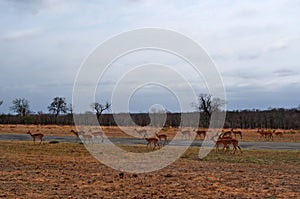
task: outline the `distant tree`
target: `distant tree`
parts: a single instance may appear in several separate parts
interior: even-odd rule
[[[49,112],[54,113],[52,114],[56,114],[55,115],[56,120],[58,116],[60,113],[67,113],[68,109],[67,107],[67,103],[65,102],[65,98],[59,97],[55,97],[52,102],[48,108]]]
[[[212,95],[208,94],[200,94],[198,98],[198,102],[192,104],[198,111],[203,112],[210,118],[213,112],[220,111],[221,111],[221,108],[225,105],[225,101],[219,98],[213,98]]]
[[[22,98],[17,98],[13,100],[12,103],[13,104],[10,108],[10,110],[14,111],[15,112],[19,115],[21,116],[25,116],[30,113],[30,110],[29,101],[24,98],[20,99]]]
[[[74,109],[72,103],[71,103],[67,105],[67,109],[71,115],[72,113],[73,115],[73,111]]]
[[[107,101],[105,105],[104,105],[97,102],[95,102],[91,104],[91,108],[96,112],[97,119],[99,120],[102,114],[105,110],[110,110],[111,104],[108,102]]]

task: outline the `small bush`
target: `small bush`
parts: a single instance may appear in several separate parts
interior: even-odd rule
[[[56,140],[52,140],[48,142],[50,143],[48,144],[56,144],[60,142]]]

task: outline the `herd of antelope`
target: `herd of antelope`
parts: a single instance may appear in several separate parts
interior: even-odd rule
[[[220,146],[224,145],[222,151],[227,150],[225,151],[229,150],[230,145],[232,145],[233,149],[233,153],[234,155],[237,149],[242,153],[241,149],[238,143],[240,143],[239,142],[237,138],[238,135],[241,140],[242,138],[242,132],[240,131],[234,131],[234,129],[229,130],[231,131],[224,131],[223,129],[220,135],[217,134],[210,139],[213,140],[215,142],[216,150],[218,153]],[[199,130],[180,130],[181,134],[182,134],[183,138],[190,139],[192,136],[192,132],[194,132],[196,133],[196,137],[198,136],[201,138],[199,139],[204,139],[206,137],[207,131],[205,130],[201,130],[197,129]]]
[[[76,131],[72,129],[71,132],[72,133],[76,136],[76,141],[79,141],[80,137],[84,143],[97,143],[98,140],[98,143],[103,142],[104,138],[104,133],[101,131],[97,130],[89,129],[87,133],[84,131]]]
[[[211,138],[215,143],[217,153],[220,149],[220,146],[223,146],[222,151],[228,151],[231,145],[233,149],[233,155],[238,149],[242,154],[242,151],[239,145],[239,139],[243,139],[242,131],[238,130],[231,129],[228,131],[222,130],[221,134],[216,134]],[[147,130],[143,129],[139,130],[135,128],[134,130],[138,136],[144,138],[146,142],[147,147],[153,145],[152,151],[157,147],[160,148],[160,142],[163,146],[168,142],[168,138],[166,134],[156,132],[154,135],[149,137],[147,133]],[[81,139],[84,143],[98,143],[103,142],[104,138],[104,132],[97,130],[93,129],[89,129],[87,132],[83,131],[76,131],[72,129],[71,131],[76,137],[76,142]],[[259,140],[272,141],[275,136],[279,138],[283,138],[284,132],[279,130],[271,129],[257,129],[257,133],[259,134]],[[201,139],[205,139],[207,132],[206,130],[198,130],[200,129],[195,130],[179,129],[183,139],[191,139],[193,133],[196,133],[196,137],[198,137]],[[44,134],[38,133],[32,134],[29,130],[27,133],[33,138],[34,145],[37,138],[40,140],[40,144],[42,143],[44,138]]]
[[[273,141],[273,137],[274,137],[273,135],[277,136],[275,137],[283,138],[283,131],[280,131],[273,129],[274,130],[270,129],[258,129],[257,132],[260,136],[260,140],[263,139],[266,141]]]

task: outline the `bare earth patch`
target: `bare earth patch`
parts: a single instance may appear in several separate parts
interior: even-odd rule
[[[260,151],[259,158],[265,157],[265,162],[253,163],[248,163],[247,157],[255,158],[255,152],[245,152],[245,155],[238,155],[228,161],[229,154],[217,154],[213,152],[204,160],[197,159],[193,150],[187,152],[184,156],[174,163],[163,169],[155,172],[140,174],[124,173],[124,177],[120,176],[120,172],[112,169],[100,163],[91,156],[81,144],[69,143],[34,145],[30,142],[22,142],[0,141],[0,197],[5,198],[299,198],[300,176],[299,167],[300,163],[299,151],[293,152],[286,151],[282,156],[288,156],[288,160],[281,162],[278,158],[273,159],[267,156],[274,156],[274,152]]]

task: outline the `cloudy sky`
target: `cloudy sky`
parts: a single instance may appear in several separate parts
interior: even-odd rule
[[[1,0],[0,5],[0,65],[1,69],[0,78],[0,100],[5,101],[0,107],[0,113],[7,113],[12,100],[16,98],[24,98],[29,99],[32,111],[47,111],[47,107],[55,96],[66,97],[67,101],[71,103],[73,86],[79,67],[95,47],[114,35],[134,29],[148,27],[155,27],[173,30],[189,37],[203,47],[214,62],[222,77],[226,93],[227,109],[250,109],[255,108],[266,109],[270,107],[297,107],[300,103],[300,0],[255,0],[235,1],[231,0],[219,1],[215,0],[199,1],[162,1],[140,0],[108,1],[87,1],[29,0],[25,1],[13,0]],[[148,111],[152,104],[162,104],[171,111],[178,111],[178,103],[175,96],[165,88],[154,85],[149,85],[139,89],[130,100],[130,111]],[[118,64],[125,63],[132,65],[146,63],[150,60],[167,60],[165,64],[177,66],[179,71],[185,63],[173,57],[169,59],[168,55],[161,52],[159,56],[154,52],[131,55],[131,61],[118,62],[111,71],[118,71]],[[110,99],[112,85],[108,85],[97,90],[97,100],[103,102]],[[194,82],[196,92],[205,92],[201,78],[195,83],[195,77],[188,70],[184,76]],[[186,100],[182,111],[192,111],[191,101]],[[113,73],[105,79],[115,78],[112,84],[123,74]],[[170,78],[165,74],[160,74],[162,78]],[[170,82],[175,81],[172,75]]]

